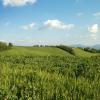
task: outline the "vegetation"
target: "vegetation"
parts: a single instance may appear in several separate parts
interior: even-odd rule
[[[75,55],[75,56],[82,57],[89,57],[93,56],[100,55],[100,54],[96,53],[93,53],[85,51],[81,48],[73,48]]]
[[[60,46],[56,46],[56,47],[66,51],[69,52],[69,53],[74,55],[75,54],[72,48],[68,46],[62,45],[58,45]]]
[[[0,51],[11,49],[13,46],[13,44],[11,43],[8,44],[4,42],[0,42]]]
[[[4,52],[0,52],[0,56],[1,55],[14,56],[12,55],[17,56],[73,56],[71,54],[58,48],[46,47],[32,47],[24,46],[26,47],[22,46],[13,46],[13,48],[9,50],[5,50]]]
[[[100,49],[96,49],[88,47],[87,47],[82,50],[87,51],[93,53],[100,53]]]
[[[74,56],[58,48],[44,47],[13,47],[12,49],[5,51],[1,52],[0,55],[0,100],[99,100],[100,98],[100,56],[98,55],[92,56],[93,54],[92,55],[88,57]],[[80,50],[78,49],[73,49],[75,54],[79,54],[74,50]],[[35,54],[37,50],[38,54]],[[83,51],[84,52],[86,52],[82,54],[84,54],[87,52]],[[90,52],[89,55],[91,54]]]
[[[13,46],[12,42],[11,44],[10,42],[8,45],[9,48],[12,48]]]
[[[6,43],[2,42],[0,42],[0,51],[5,50],[7,50],[8,47]]]

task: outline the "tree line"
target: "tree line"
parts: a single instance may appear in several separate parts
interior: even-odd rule
[[[0,51],[11,49],[13,46],[13,44],[12,43],[8,43],[2,42],[0,40]]]
[[[81,48],[82,50],[92,53],[100,53],[100,49],[90,48],[91,47],[87,47],[85,48]]]

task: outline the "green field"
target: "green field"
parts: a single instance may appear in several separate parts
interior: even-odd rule
[[[87,52],[82,50],[78,48],[73,48],[74,52],[75,50],[75,55],[81,57],[89,57],[93,56],[100,55],[100,54]]]
[[[31,56],[73,56],[73,55],[65,51],[55,47],[32,47],[28,46],[30,47],[26,46],[14,46],[12,49],[1,52],[0,51],[0,55],[10,55],[14,56],[12,55],[19,56],[28,56],[26,55]],[[100,55],[100,54],[92,53],[87,52],[82,50],[78,48],[73,48],[74,52],[75,52],[75,56],[82,57],[89,57],[93,56]]]
[[[26,55],[30,56],[28,55],[35,56],[71,56],[69,53],[58,48],[54,47],[29,47],[19,46],[15,46],[11,49],[6,51],[0,52],[1,55],[14,55],[19,56],[23,55],[26,56],[24,55],[28,56]]]
[[[100,58],[99,54],[92,53],[86,52],[82,50],[77,48],[73,48],[75,55],[73,55],[63,50],[59,49],[55,47],[28,47],[14,46],[13,48],[8,50],[2,51],[0,53],[0,100],[100,100]]]

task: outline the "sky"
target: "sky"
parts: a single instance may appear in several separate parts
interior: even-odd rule
[[[11,42],[17,45],[33,45],[37,44],[50,45],[56,45],[60,44],[69,45],[77,44],[90,45],[100,44],[100,0],[0,0],[0,41]]]

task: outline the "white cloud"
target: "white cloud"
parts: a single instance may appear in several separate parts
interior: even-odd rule
[[[60,29],[68,29],[68,30],[73,28],[74,26],[74,24],[66,24],[58,20],[48,20],[44,22],[44,26],[49,28]]]
[[[99,30],[98,24],[95,24],[90,27],[88,27],[88,31],[92,33],[97,33]]]
[[[30,30],[34,28],[36,24],[33,22],[33,23],[26,25],[25,25],[21,27],[25,30]]]
[[[97,12],[92,15],[97,17],[98,16],[100,16],[100,12]]]
[[[90,27],[88,27],[88,31],[92,33],[91,36],[95,41],[97,38],[97,34],[96,34],[99,30],[98,24],[95,24]]]
[[[27,4],[33,4],[38,0],[3,0],[3,5],[6,6],[23,6]]]

